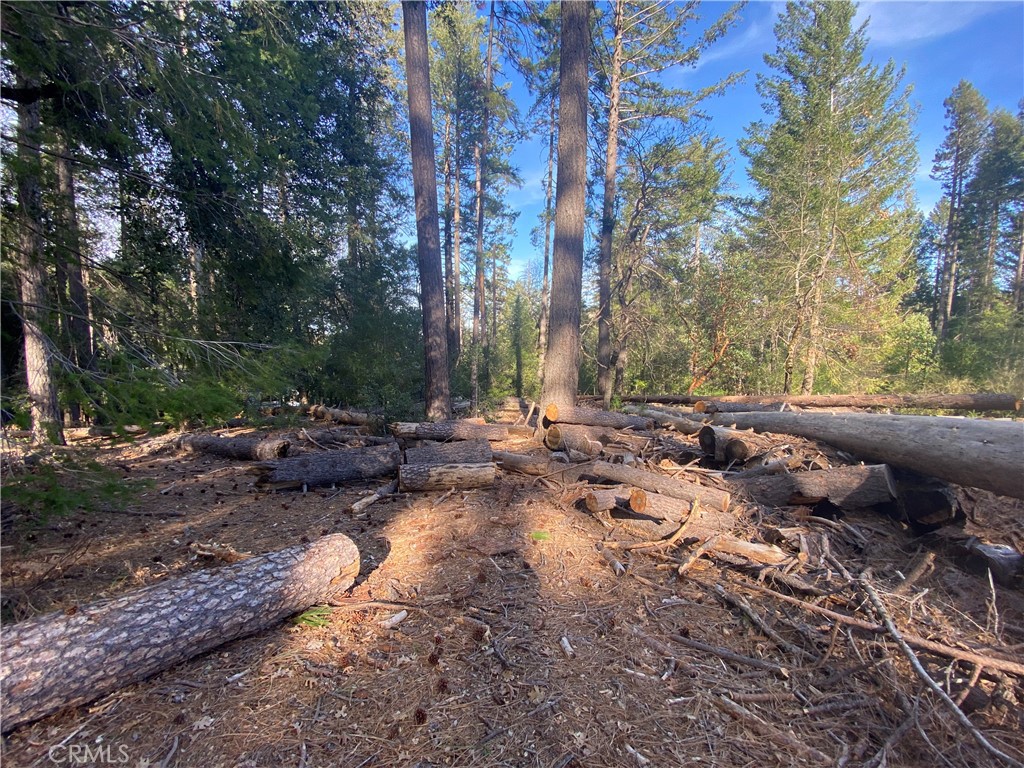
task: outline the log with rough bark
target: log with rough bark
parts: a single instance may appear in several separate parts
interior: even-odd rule
[[[314,405],[309,410],[310,416],[315,419],[330,420],[341,424],[362,425],[370,425],[380,421],[379,417],[373,415],[365,412],[342,409],[332,408],[321,405]]]
[[[66,707],[80,705],[159,672],[234,639],[271,627],[290,615],[331,599],[351,586],[359,570],[359,554],[354,542],[339,533],[309,543],[254,557],[214,570],[199,571],[124,594],[114,599],[30,619],[2,628],[3,654],[0,663],[0,699],[4,732]]]
[[[301,429],[297,434],[297,440],[307,442],[324,449],[341,445],[350,445],[354,447],[359,447],[375,445],[385,445],[395,443],[396,439],[392,436],[378,436],[365,434],[365,428],[359,427],[337,427],[329,429],[315,430]]]
[[[436,465],[406,464],[399,467],[399,487],[402,492],[478,488],[492,485],[496,475],[496,467],[495,463],[477,464],[453,464]]]
[[[552,424],[546,431],[544,437],[544,445],[553,451],[574,451],[591,456],[600,455],[608,438],[607,430],[600,428],[569,424]]]
[[[749,495],[758,502],[772,506],[813,505],[826,500],[837,507],[846,510],[870,507],[895,501],[897,493],[892,474],[887,465],[859,465],[759,477],[750,479],[743,484]]]
[[[670,413],[662,410],[632,406],[626,406],[623,410],[627,412],[634,413],[653,420],[656,425],[668,429],[672,429],[682,434],[689,435],[697,434],[702,426],[701,416],[693,414],[684,414]]]
[[[699,400],[693,406],[694,412],[700,414],[705,413],[709,414],[716,413],[739,412],[783,412],[793,410],[792,404],[784,402],[756,403],[746,403],[711,400]]]
[[[702,396],[678,395],[626,396],[621,399],[626,402],[695,405],[699,402],[755,404],[774,404],[778,406],[784,403],[805,407],[887,407],[985,411],[1022,411],[1022,398],[1018,395],[1003,393],[976,393],[972,394],[937,394],[903,395],[880,394],[872,395],[764,395]]]
[[[584,407],[561,407],[551,402],[545,409],[542,421],[545,427],[555,423],[574,424],[609,428],[614,429],[635,429],[646,430],[652,428],[653,424],[652,420],[645,417]]]
[[[277,489],[322,486],[374,478],[397,472],[400,462],[400,450],[396,444],[330,451],[320,453],[311,453],[256,465],[255,470],[260,474],[259,485]]]
[[[798,413],[764,413],[720,414],[709,417],[714,424],[758,431],[791,434],[826,442],[861,459],[909,469],[950,482],[980,488],[1016,498],[1024,498],[1024,474],[1021,470],[1024,450],[1024,424],[1018,422],[939,417],[868,414],[827,414],[802,412]]]
[[[492,456],[502,470],[513,471],[535,476],[544,476],[566,468],[567,463],[554,461],[548,456],[538,456],[509,452],[495,451]]]
[[[408,447],[405,452],[405,463],[411,465],[417,464],[426,465],[449,464],[484,464],[492,462],[493,456],[489,441],[485,439],[478,439],[446,443],[431,442],[417,447]]]
[[[506,425],[477,423],[469,420],[455,420],[451,421],[417,423],[401,422],[391,424],[390,429],[393,435],[400,438],[426,439],[439,441],[456,440],[486,439],[492,441],[506,441],[509,436]]]
[[[722,462],[745,461],[752,457],[762,454],[774,447],[775,443],[751,432],[745,432],[706,424],[698,433],[698,440],[702,450],[707,454],[714,457],[716,461]]]
[[[589,473],[618,483],[628,484],[671,497],[688,501],[699,500],[701,504],[707,507],[727,511],[730,503],[730,493],[721,490],[673,478],[660,474],[622,465],[597,460],[588,470]]]
[[[291,443],[286,439],[269,438],[265,439],[259,436],[242,436],[227,438],[204,434],[186,436],[181,439],[180,445],[196,452],[203,452],[227,458],[243,460],[271,460],[286,457]]]
[[[584,498],[584,502],[589,512],[593,513],[606,512],[616,508],[630,509],[632,497],[634,493],[644,494],[643,489],[636,489],[625,486],[621,486],[614,488],[595,488],[589,491]]]

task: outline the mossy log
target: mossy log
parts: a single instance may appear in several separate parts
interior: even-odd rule
[[[359,551],[346,535],[333,534],[309,544],[291,547],[212,570],[199,571],[129,592],[117,598],[33,618],[2,628],[3,654],[0,663],[0,697],[4,732],[63,708],[84,704],[208,651],[227,642],[273,626],[286,617],[331,599],[351,586],[359,570]]]

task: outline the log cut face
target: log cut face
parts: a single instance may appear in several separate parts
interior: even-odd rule
[[[359,570],[359,551],[348,537],[336,533],[311,543],[259,556],[212,571],[202,571],[130,592],[112,600],[81,607],[73,613],[56,612],[4,627],[0,680],[0,706],[3,712],[3,732],[68,706],[81,705],[228,642],[271,626],[289,616],[350,588]]]

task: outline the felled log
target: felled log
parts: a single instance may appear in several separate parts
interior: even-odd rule
[[[607,435],[606,431],[601,428],[589,427],[583,425],[565,424],[551,424],[544,434],[544,445],[554,451],[576,451],[591,456],[597,456],[602,452]]]
[[[214,570],[199,571],[124,594],[114,599],[44,615],[2,628],[4,652],[0,666],[0,699],[4,732],[66,707],[80,705],[180,663],[234,639],[268,628],[313,604],[324,602],[350,587],[359,571],[359,553],[354,543],[344,535],[334,534],[313,542],[254,557]]]
[[[514,471],[535,476],[542,476],[566,468],[567,464],[563,462],[557,462],[546,456],[538,456],[509,452],[494,451],[493,458],[501,469],[508,471]]]
[[[597,460],[587,471],[597,476],[616,482],[635,486],[671,497],[688,501],[698,500],[707,507],[727,511],[730,503],[730,494],[722,490],[672,478],[660,474],[622,465]]]
[[[404,492],[419,491],[480,488],[492,485],[496,474],[496,467],[495,463],[477,464],[460,464],[455,463],[434,465],[414,464],[404,464],[399,467],[399,489]]]
[[[694,412],[699,414],[704,413],[751,412],[782,412],[792,410],[791,404],[784,402],[754,403],[739,403],[714,400],[699,400],[693,406]]]
[[[302,429],[296,434],[299,440],[324,448],[340,445],[351,445],[355,447],[361,447],[373,445],[383,445],[395,443],[396,439],[392,436],[378,436],[365,434],[367,428],[348,426],[317,430]]]
[[[405,463],[410,465],[467,464],[483,464],[492,462],[493,456],[489,441],[480,438],[472,440],[461,441],[450,443],[430,443],[417,447],[408,447],[405,452]]]
[[[415,423],[403,422],[394,423],[390,427],[392,434],[400,438],[408,438],[425,439],[441,441],[452,440],[486,439],[492,441],[504,441],[508,439],[508,430],[506,425],[477,423],[467,420],[454,420],[452,421]]]
[[[1024,498],[1024,475],[1021,471],[1021,457],[1024,444],[1024,424],[1017,422],[938,417],[868,414],[825,414],[801,412],[797,413],[764,413],[718,414],[710,417],[712,424],[754,429],[759,432],[787,433],[826,442],[859,458],[905,468],[958,484],[981,488],[1016,498]]]
[[[1021,411],[1022,399],[1018,396],[1005,393],[976,393],[970,394],[893,395],[889,394],[863,395],[801,395],[795,396],[773,395],[699,396],[680,395],[650,396],[628,396],[621,398],[625,402],[695,405],[699,402],[758,404],[773,404],[777,406],[783,403],[806,407],[884,407],[987,411]]]
[[[267,439],[257,436],[242,436],[226,438],[205,434],[182,437],[181,445],[193,451],[208,453],[226,458],[242,460],[271,460],[286,457],[291,443],[287,440],[275,438]]]
[[[304,486],[315,487],[357,481],[392,474],[398,469],[400,462],[400,450],[396,444],[363,448],[311,453],[256,465],[255,470],[261,475],[256,484],[276,489],[293,488]]]
[[[331,420],[340,424],[368,425],[381,420],[371,414],[365,412],[342,409],[332,408],[321,405],[314,405],[308,410],[311,417],[316,419]]]
[[[616,488],[601,489],[597,488],[590,490],[584,498],[585,505],[592,514],[611,511],[617,507],[630,509],[633,495],[637,494],[644,495],[644,490],[621,486]]]
[[[897,494],[892,474],[888,466],[882,465],[860,465],[758,477],[747,480],[744,484],[745,489],[754,500],[772,506],[813,505],[826,500],[843,510],[864,508],[895,501]]]
[[[722,462],[745,461],[752,457],[765,452],[772,447],[773,443],[758,435],[717,426],[705,425],[700,430],[698,434],[698,440],[702,450],[707,454],[714,457],[716,461]]]
[[[614,429],[650,429],[653,425],[651,420],[640,416],[583,407],[560,407],[553,403],[549,403],[545,409],[542,421],[545,427],[555,423],[574,424],[603,427]]]
[[[640,415],[645,418],[651,419],[656,425],[668,429],[672,429],[684,435],[690,435],[697,434],[702,426],[701,417],[695,414],[683,415],[650,408],[633,406],[627,406],[622,410]]]

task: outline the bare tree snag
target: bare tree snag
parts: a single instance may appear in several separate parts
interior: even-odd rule
[[[414,491],[447,490],[452,488],[463,489],[486,487],[493,484],[496,474],[496,467],[495,463],[479,464],[457,464],[453,463],[436,465],[406,464],[399,467],[399,487],[402,492]]]
[[[173,580],[138,589],[114,599],[38,617],[2,628],[3,657],[0,663],[0,704],[4,713],[3,732],[66,707],[80,705],[180,663],[225,643],[275,625],[287,616],[328,600],[350,587],[359,571],[359,553],[354,543],[344,535],[334,534],[313,542],[254,557],[214,570],[198,571]]]
[[[284,439],[265,439],[260,436],[241,436],[229,438],[201,434],[186,436],[181,440],[181,445],[193,451],[207,453],[226,458],[244,460],[271,460],[286,457],[291,443]]]
[[[731,494],[714,488],[672,478],[656,473],[602,461],[597,461],[587,470],[592,474],[615,482],[632,485],[673,498],[699,502],[707,507],[728,511]]]
[[[424,439],[441,441],[450,440],[468,440],[481,438],[497,442],[508,440],[508,430],[506,425],[477,423],[467,420],[455,420],[432,423],[417,423],[399,422],[391,425],[390,429],[394,437]]]
[[[775,443],[751,432],[743,432],[722,427],[706,425],[698,432],[698,440],[702,450],[707,454],[714,457],[716,461],[722,462],[745,461],[770,449]]]
[[[364,448],[312,453],[256,465],[255,470],[262,474],[257,484],[277,489],[300,487],[304,485],[312,487],[357,481],[392,474],[398,469],[400,462],[400,452],[397,444]]]
[[[364,412],[332,408],[321,405],[314,405],[309,409],[309,414],[313,419],[330,420],[341,424],[360,425],[370,425],[379,421],[379,418]]]
[[[488,440],[479,438],[477,439],[447,443],[430,442],[418,447],[407,448],[405,452],[405,463],[410,465],[419,464],[426,465],[449,464],[485,464],[493,461],[493,454]]]
[[[561,407],[554,403],[546,405],[543,416],[543,423],[545,427],[554,423],[573,424],[604,427],[614,429],[634,429],[647,430],[653,428],[653,421],[645,417],[597,409],[581,407]]]
[[[759,502],[772,506],[813,505],[826,500],[844,510],[870,507],[876,505],[895,501],[897,495],[892,474],[888,466],[883,464],[866,466],[862,465],[760,477],[749,480],[743,485],[752,498]]]
[[[1024,444],[1024,424],[1010,421],[988,421],[958,418],[869,414],[821,414],[803,413],[756,413],[717,415],[710,417],[713,424],[753,429],[759,432],[786,433],[823,441],[863,459],[909,469],[954,483],[981,488],[1016,498],[1024,498],[1024,475],[1021,471],[1021,457]]]

